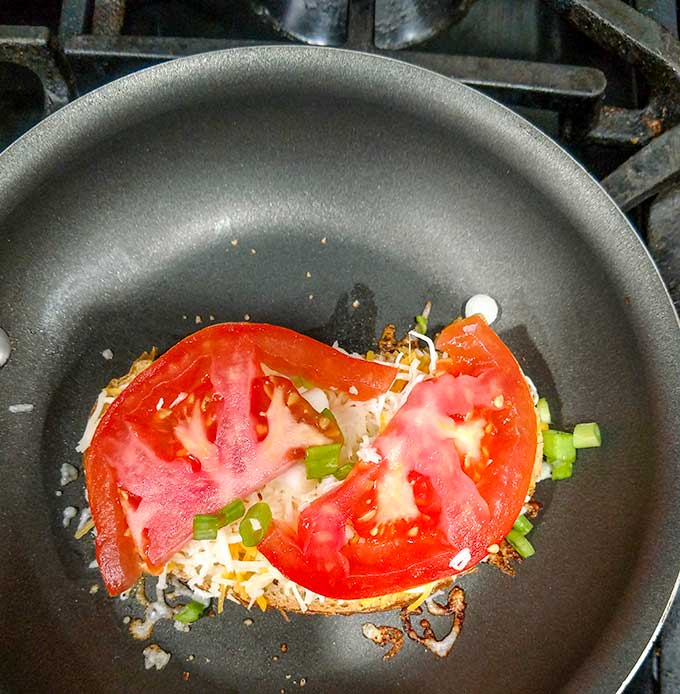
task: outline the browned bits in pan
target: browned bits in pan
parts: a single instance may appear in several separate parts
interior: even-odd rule
[[[401,611],[400,616],[405,634],[411,639],[421,644],[435,655],[442,658],[446,657],[454,645],[458,635],[462,629],[466,606],[464,592],[460,587],[453,587],[444,606],[433,599],[428,599],[427,604],[428,611],[435,616],[453,616],[453,621],[449,632],[443,639],[437,639],[429,620],[422,618],[419,623],[423,634],[418,633],[411,623],[411,615],[422,615],[422,608],[418,608],[412,612],[405,609]]]
[[[402,649],[404,642],[404,634],[399,628],[388,626],[377,626],[371,623],[367,623],[362,626],[362,632],[363,636],[379,646],[391,646],[383,656],[383,660],[388,660],[394,657]]]
[[[384,327],[378,343],[379,352],[390,352],[396,349],[398,342],[396,335],[396,326],[393,324],[389,324]]]

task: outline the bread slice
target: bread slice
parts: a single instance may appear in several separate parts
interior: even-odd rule
[[[413,592],[403,592],[370,598],[340,601],[335,599],[325,598],[323,603],[316,599],[306,606],[305,614],[318,614],[328,616],[350,616],[355,614],[379,612],[405,608],[421,598],[430,596],[453,585],[455,579],[451,577],[425,587],[421,593]],[[270,586],[265,591],[264,596],[268,603],[269,608],[288,613],[303,613],[297,599],[288,595],[277,586]],[[248,602],[236,596],[243,605],[247,607]]]
[[[422,592],[402,592],[369,598],[349,600],[339,600],[331,598],[315,599],[303,610],[298,600],[275,582],[266,588],[264,594],[268,608],[287,613],[319,614],[328,616],[349,615],[387,611],[404,608],[415,603],[420,603],[427,597],[452,586],[457,578],[477,570],[476,566],[469,570],[424,586]],[[150,352],[144,352],[133,362],[127,374],[119,378],[112,379],[104,389],[108,398],[118,396],[133,379],[150,365],[156,357],[157,351],[154,347]],[[532,496],[542,465],[543,443],[539,419],[537,415],[537,439],[536,454],[528,497]],[[187,576],[182,573],[181,569],[175,568],[172,573],[181,581],[186,582]],[[250,601],[237,594],[232,594],[234,598],[247,608]],[[100,418],[106,410],[105,406],[97,413],[93,407],[91,415]],[[382,355],[388,356],[386,346],[381,344]],[[208,591],[210,583],[206,582],[201,588]]]

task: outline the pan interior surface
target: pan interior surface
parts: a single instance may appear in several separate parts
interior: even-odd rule
[[[37,127],[0,158],[0,325],[12,337],[13,356],[0,373],[0,428],[3,468],[0,514],[6,535],[0,548],[3,640],[2,681],[11,690],[70,691],[288,691],[303,679],[312,691],[416,691],[489,692],[616,691],[651,639],[674,587],[679,565],[680,491],[678,487],[678,324],[658,276],[632,229],[597,185],[559,148],[509,111],[461,85],[402,63],[328,49],[266,48],[211,54],[174,62],[114,83],[80,100]],[[496,327],[552,406],[558,425],[597,420],[604,430],[604,448],[581,455],[571,481],[538,485],[544,508],[532,537],[538,552],[510,579],[485,566],[462,582],[468,603],[464,629],[449,659],[439,660],[412,642],[389,663],[361,634],[361,623],[397,624],[396,615],[337,618],[251,614],[231,604],[219,618],[202,620],[184,635],[162,622],[152,640],[173,654],[161,672],[143,670],[142,644],[131,640],[121,619],[128,606],[89,590],[99,582],[90,541],[77,542],[61,524],[64,506],[84,507],[81,478],[58,492],[61,463],[81,464],[75,448],[98,390],[152,344],[162,349],[210,321],[252,320],[280,324],[357,351],[367,350],[388,321],[406,331],[427,300],[434,302],[431,325],[441,327],[458,314],[467,296],[490,293],[502,307]],[[9,414],[13,403],[33,403],[31,413]]]

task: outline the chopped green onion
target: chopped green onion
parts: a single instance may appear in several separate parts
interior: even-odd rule
[[[582,423],[578,424],[574,427],[573,438],[574,447],[578,449],[582,448],[601,447],[601,435],[599,427],[597,423],[592,422],[590,423]]]
[[[427,330],[428,321],[426,317],[422,315],[416,315],[415,320],[418,333],[425,334]]]
[[[515,522],[513,526],[513,530],[515,530],[523,536],[529,533],[533,529],[533,525],[524,515],[520,515]]]
[[[548,403],[545,398],[540,398],[537,403],[537,409],[540,421],[545,424],[551,424],[551,415]]]
[[[320,414],[333,422],[337,424],[337,421],[335,416],[329,408],[324,408]]]
[[[339,467],[333,474],[339,480],[344,480],[348,476],[354,466],[350,463],[348,463]]]
[[[245,511],[244,503],[239,499],[237,499],[221,509],[221,510],[214,514],[198,514],[193,517],[193,539],[198,540],[212,540],[216,539],[218,530],[223,527],[232,523],[243,515]]]
[[[193,519],[193,539],[198,540],[212,540],[216,539],[218,529],[221,528],[219,518],[213,514],[196,514]]]
[[[321,479],[337,471],[339,456],[342,445],[341,443],[330,444],[310,447],[306,449],[305,456],[306,473],[307,479]]]
[[[245,506],[242,500],[237,499],[221,509],[216,515],[218,516],[220,523],[220,527],[222,527],[230,524],[242,517],[245,512]]]
[[[553,480],[560,480],[567,479],[571,477],[573,473],[573,463],[570,461],[554,461],[552,464],[552,471],[551,476]]]
[[[180,611],[175,614],[174,618],[175,620],[185,624],[192,623],[198,620],[204,613],[207,607],[201,603],[196,601],[192,601],[183,607]]]
[[[314,384],[309,381],[301,376],[297,374],[290,379],[294,386],[298,389],[302,387],[308,390],[315,388]]]
[[[555,430],[548,430],[543,432],[543,452],[546,458],[550,460],[558,460],[568,462],[574,462],[576,459],[576,451],[573,440],[573,435],[569,433]]]
[[[250,547],[256,546],[264,538],[272,519],[272,515],[271,510],[268,504],[264,502],[258,502],[249,509],[239,526],[239,531],[241,535],[243,545]]]
[[[535,554],[535,550],[532,544],[521,533],[514,529],[508,533],[506,540],[509,542],[522,558],[527,558]]]

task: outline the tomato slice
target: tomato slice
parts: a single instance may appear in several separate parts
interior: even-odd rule
[[[449,354],[442,370],[432,379],[418,384],[374,444],[382,462],[377,464],[359,463],[343,483],[302,510],[296,529],[274,522],[259,549],[289,579],[319,594],[340,599],[366,598],[397,592],[451,576],[476,564],[487,555],[489,545],[499,542],[507,534],[520,512],[530,484],[537,446],[537,424],[530,392],[515,358],[480,316],[452,323],[440,336],[436,346]]]
[[[194,514],[214,512],[235,498],[249,495],[303,456],[307,447],[341,440],[336,424],[316,413],[285,377],[265,374],[262,364],[289,377],[300,376],[320,387],[344,391],[356,399],[368,399],[386,391],[394,380],[395,368],[352,358],[328,346],[281,327],[250,323],[213,325],[182,340],[137,377],[110,406],[99,423],[92,442],[85,455],[85,471],[89,500],[97,532],[97,559],[109,592],[114,596],[132,585],[145,569],[158,570],[191,537]]]

